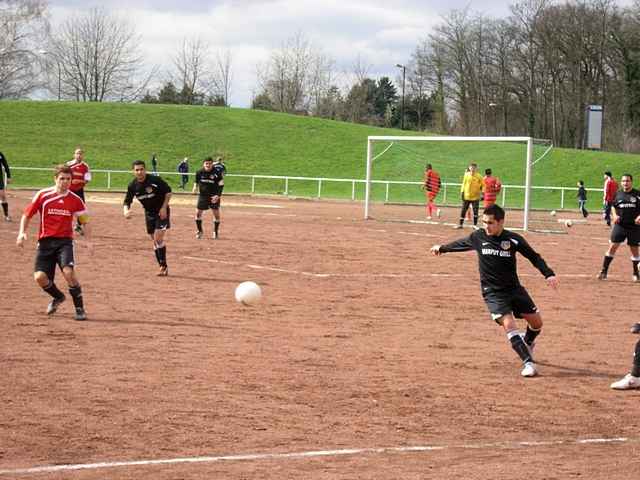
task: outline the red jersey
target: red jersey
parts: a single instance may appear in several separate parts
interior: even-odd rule
[[[36,213],[40,213],[40,222],[38,240],[48,237],[63,238],[73,238],[73,218],[87,212],[86,206],[79,196],[69,190],[63,194],[56,193],[55,187],[52,187],[38,191],[31,202],[25,209],[24,214],[29,218],[33,217]]]
[[[70,167],[72,171],[72,180],[71,184],[69,188],[71,191],[76,192],[84,188],[84,187],[91,179],[91,175],[88,164],[87,165],[84,161],[78,162],[72,160],[68,162],[67,161],[66,166]]]
[[[439,174],[435,170],[431,169],[432,170],[426,170],[424,180],[425,189],[429,192],[433,193],[435,196],[439,192],[441,185],[441,180]]]
[[[604,185],[604,201],[609,203],[613,202],[617,191],[618,191],[618,185],[616,181],[612,178],[607,178]]]
[[[495,203],[498,194],[501,190],[501,184],[500,180],[496,177],[490,176],[486,176],[483,178],[484,188],[484,198],[485,204],[490,203],[488,204]]]

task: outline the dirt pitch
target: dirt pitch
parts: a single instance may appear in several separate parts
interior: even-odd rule
[[[519,377],[519,363],[500,329],[490,320],[480,297],[475,253],[428,256],[428,246],[455,238],[461,233],[445,226],[363,221],[360,204],[225,197],[221,240],[195,240],[191,197],[178,197],[174,203],[168,249],[171,276],[160,279],[138,205],[130,222],[121,217],[120,196],[89,195],[95,236],[93,255],[78,247],[78,268],[89,316],[88,322],[74,322],[69,300],[52,319],[43,314],[48,300],[32,281],[33,235],[23,252],[14,245],[18,222],[0,224],[3,299],[0,359],[0,478],[77,479],[446,479],[495,479],[640,478],[639,392],[613,392],[608,385],[628,371],[636,338],[627,332],[636,317],[639,286],[632,283],[628,249],[621,250],[606,284],[595,280],[609,232],[600,220],[574,226],[567,235],[527,235],[559,275],[562,290],[554,293],[525,259],[519,261],[521,277],[544,314],[545,326],[536,351],[542,375],[531,380]],[[232,299],[235,286],[246,279],[262,284],[265,298],[257,308],[242,307]],[[28,201],[30,192],[11,192],[10,205],[15,218]]]

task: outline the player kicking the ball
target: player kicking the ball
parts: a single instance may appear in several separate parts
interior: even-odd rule
[[[539,254],[533,250],[522,236],[504,229],[505,212],[502,208],[494,204],[485,209],[482,218],[484,229],[476,230],[469,236],[444,245],[434,245],[430,250],[436,256],[449,252],[460,252],[475,250],[478,255],[482,295],[494,321],[502,326],[513,348],[523,362],[522,377],[532,377],[538,374],[532,354],[535,340],[541,330],[543,323],[538,309],[525,289],[519,282],[516,265],[516,252],[522,253],[544,276],[548,284],[555,289],[559,285],[556,276]],[[515,318],[524,318],[528,324],[524,336],[519,332]]]
[[[169,203],[171,196],[171,188],[163,179],[158,176],[147,174],[144,161],[137,160],[132,163],[133,173],[135,177],[129,184],[124,201],[123,213],[126,219],[130,218],[130,209],[134,197],[138,199],[144,208],[145,212],[146,229],[153,242],[154,252],[160,268],[157,276],[168,276],[168,271],[165,240],[166,231],[170,229],[170,212]]]

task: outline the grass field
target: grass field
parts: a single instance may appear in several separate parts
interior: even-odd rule
[[[246,174],[361,179],[365,177],[366,138],[370,135],[415,135],[415,133],[320,119],[244,109],[166,105],[142,105],[111,103],[35,102],[0,102],[0,129],[3,133],[0,147],[12,166],[48,167],[69,159],[75,146],[82,144],[92,169],[128,170],[132,159],[149,160],[154,151],[158,156],[160,171],[175,172],[178,161],[186,156],[191,158],[191,171],[195,170],[202,158],[215,152],[225,153],[229,174]],[[445,181],[457,182],[469,161],[476,161],[482,170],[490,166],[505,184],[523,185],[524,181],[524,145],[500,143],[444,143],[396,144],[375,162],[374,179],[398,181],[420,181],[425,163],[430,162],[440,171]],[[618,176],[625,171],[634,172],[640,156],[619,153],[553,149],[551,153],[535,166],[533,185],[572,187],[579,178],[585,181],[587,187],[601,188],[603,170],[610,169]],[[417,187],[395,186],[390,189],[390,200],[400,202],[421,202],[423,197]],[[14,174],[15,186],[41,186],[50,183],[49,173]],[[288,194],[296,196],[316,196],[317,182],[295,181],[289,185]],[[324,185],[323,196],[351,198],[352,186],[349,182]],[[557,208],[559,192],[535,192],[533,206]],[[255,185],[258,193],[284,193],[284,182],[277,180],[262,180]],[[229,176],[227,192],[248,192],[252,186],[249,180]],[[510,191],[507,205],[518,206],[522,201],[522,192]],[[130,177],[125,174],[112,178],[114,188],[123,188]],[[96,174],[92,187],[103,188],[106,184],[106,175]],[[589,208],[596,209],[599,203],[598,195],[591,194]],[[383,199],[383,188],[375,188],[374,199]],[[364,190],[360,184],[356,189],[356,199],[362,199]],[[389,145],[376,144],[376,155]],[[177,186],[178,176],[170,176],[169,180]]]

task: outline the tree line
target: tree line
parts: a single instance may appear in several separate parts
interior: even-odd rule
[[[375,125],[458,135],[524,135],[553,140],[555,145],[584,148],[586,131],[585,113],[589,105],[601,105],[604,110],[603,143],[608,150],[640,151],[640,0],[623,9],[612,0],[522,0],[510,5],[510,13],[503,18],[493,18],[467,9],[449,11],[431,33],[416,41],[415,49],[397,70],[396,78],[371,76],[365,63],[359,56],[349,71],[337,71],[334,60],[310,43],[301,32],[293,35],[256,67],[257,77],[251,108],[307,115]],[[146,66],[139,48],[140,37],[132,25],[100,8],[69,18],[54,30],[48,22],[46,0],[0,0],[0,98],[24,98],[40,87],[61,99],[81,101],[131,101],[226,106],[231,102],[233,52],[212,50],[203,39],[185,38],[171,55],[171,65],[166,71]],[[164,78],[160,87],[149,88],[157,78]]]

